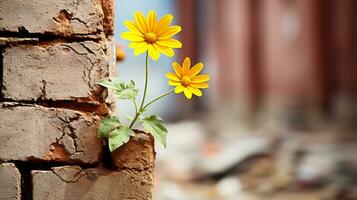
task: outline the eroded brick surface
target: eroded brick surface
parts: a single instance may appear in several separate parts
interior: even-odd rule
[[[97,34],[103,31],[103,13],[99,0],[40,0],[0,0],[0,31],[25,33],[46,34],[62,35],[67,36],[80,35],[92,35]]]
[[[117,77],[117,71],[115,53],[115,48],[114,39],[111,35],[106,42],[105,45],[106,45],[107,53],[109,61],[109,77]],[[111,90],[107,90],[107,97],[105,100],[106,103],[109,109],[109,114],[112,115],[115,113],[116,107],[115,108],[116,98],[114,92]]]
[[[104,31],[106,34],[107,35],[113,35],[114,33],[114,0],[101,0],[102,3],[102,7],[104,15],[103,24]]]
[[[20,200],[21,198],[21,177],[20,173],[13,163],[4,163],[0,165],[0,200]]]
[[[28,105],[12,105],[0,103],[0,160],[8,161],[13,160],[19,160],[23,161],[30,160],[35,160],[56,161],[74,163],[93,163],[99,161],[102,151],[102,143],[97,137],[97,131],[99,123],[99,117],[81,112],[66,109],[52,108],[48,108],[40,106]]]
[[[155,161],[154,138],[148,134],[140,133],[131,138],[129,142],[120,147],[112,153],[112,159],[115,165],[120,169],[125,169],[144,170],[150,168],[154,168]]]
[[[6,48],[3,54],[3,87],[2,92],[4,98],[14,100],[62,100],[85,99],[92,101],[100,98],[102,91],[99,86],[95,84],[96,81],[109,75],[110,68],[113,68],[114,64],[111,60],[111,56],[107,56],[107,50],[108,44],[101,45],[91,41],[84,42],[64,43],[56,42],[39,45],[19,45]]]
[[[152,194],[153,178],[151,169],[142,171],[128,170],[113,171],[99,167],[90,169],[81,169],[80,167],[72,166],[66,166],[62,167],[56,167],[49,171],[36,170],[32,171],[33,189],[33,200],[40,200],[103,200],[152,200]]]

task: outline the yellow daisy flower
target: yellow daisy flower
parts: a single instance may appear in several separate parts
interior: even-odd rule
[[[172,64],[173,70],[174,68],[175,73],[167,73],[166,75],[169,80],[169,85],[174,86],[176,87],[174,91],[176,93],[181,93],[183,92],[186,97],[186,98],[191,99],[193,94],[197,96],[202,96],[202,91],[199,89],[208,88],[209,86],[206,82],[210,79],[209,75],[198,75],[202,70],[204,66],[201,62],[195,65],[191,68],[191,61],[189,57],[186,57],[183,62],[182,68],[177,62],[173,62]]]
[[[181,31],[181,26],[169,26],[173,19],[173,16],[170,14],[166,15],[157,22],[156,11],[149,11],[147,18],[140,12],[135,12],[135,22],[128,20],[124,23],[126,27],[131,31],[129,32],[125,32],[121,34],[121,38],[131,41],[129,47],[134,49],[134,55],[138,55],[148,51],[150,57],[154,60],[158,60],[161,53],[169,57],[173,57],[174,53],[173,48],[182,48],[182,43],[172,37]]]

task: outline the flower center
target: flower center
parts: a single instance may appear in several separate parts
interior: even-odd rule
[[[145,41],[151,44],[155,42],[156,42],[157,38],[157,37],[156,33],[152,32],[148,32],[150,33],[146,33],[145,36]]]
[[[183,86],[187,86],[191,83],[191,79],[187,76],[183,76],[181,80],[183,81],[181,82]]]

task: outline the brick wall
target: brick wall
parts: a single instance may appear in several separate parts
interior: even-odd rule
[[[96,137],[100,118],[112,113],[112,102],[108,96],[108,92],[96,85],[96,80],[113,75],[115,70],[113,32],[113,0],[0,0],[0,78],[1,90],[0,115],[0,200],[21,199],[31,199],[35,200],[50,199],[151,199],[153,182],[154,152],[152,138],[139,136],[115,153],[119,168],[114,166],[104,143]]]

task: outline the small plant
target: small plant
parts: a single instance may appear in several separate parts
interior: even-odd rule
[[[201,62],[191,67],[191,62],[190,58],[186,57],[183,62],[182,67],[178,62],[173,62],[172,65],[174,72],[167,73],[166,75],[169,80],[167,84],[176,87],[152,100],[147,102],[146,99],[148,88],[148,76],[149,70],[148,61],[149,57],[155,61],[159,59],[161,53],[169,57],[173,57],[175,53],[173,49],[182,47],[182,43],[172,37],[181,31],[181,26],[170,26],[174,16],[168,14],[157,21],[156,11],[149,11],[147,18],[140,12],[136,12],[134,22],[127,20],[124,25],[130,30],[121,34],[121,37],[131,42],[129,47],[134,49],[134,55],[145,53],[145,82],[143,95],[139,105],[137,102],[138,90],[135,85],[134,81],[124,82],[116,78],[107,78],[98,81],[98,84],[113,91],[117,99],[122,99],[131,101],[135,110],[135,115],[128,126],[124,124],[115,116],[103,119],[99,127],[98,136],[103,139],[108,138],[109,148],[111,152],[129,141],[130,137],[135,135],[133,127],[137,122],[141,123],[144,130],[148,133],[152,134],[154,138],[166,147],[166,138],[168,131],[160,117],[156,115],[144,116],[145,112],[150,105],[164,97],[174,93],[178,94],[183,93],[187,99],[191,99],[193,95],[202,96],[201,89],[208,88],[207,81],[211,78],[207,75],[199,75],[204,66]]]

